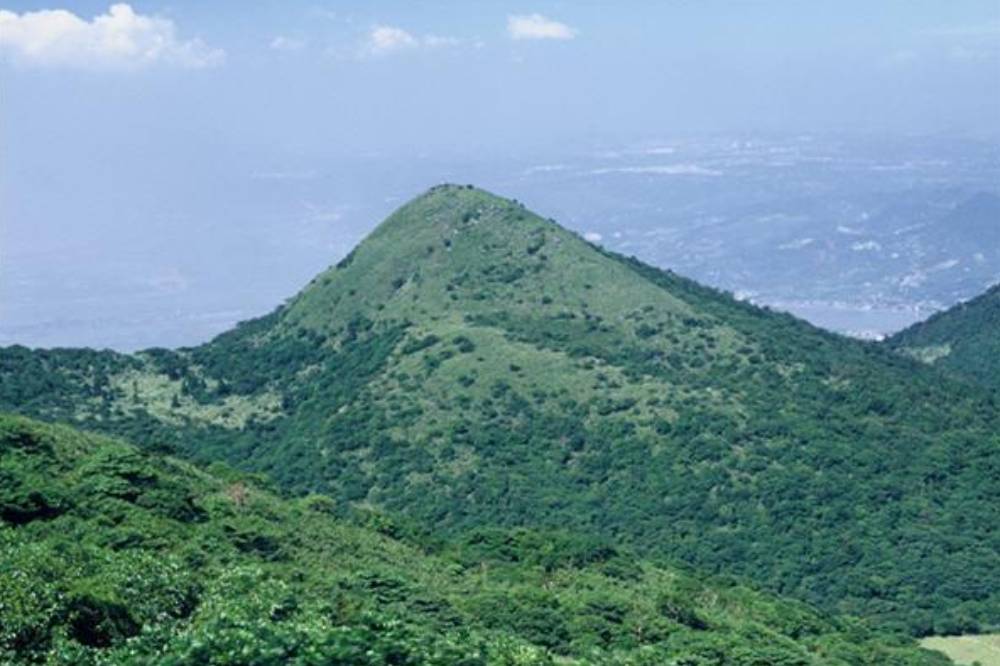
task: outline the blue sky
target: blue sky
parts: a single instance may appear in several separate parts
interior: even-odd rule
[[[200,270],[201,280],[220,279],[236,270],[231,256],[260,249],[250,239],[263,228],[308,211],[313,220],[337,215],[314,192],[328,186],[331,200],[350,187],[353,162],[375,159],[409,175],[426,173],[427,185],[454,168],[427,169],[426,163],[548,154],[578,146],[699,133],[838,132],[883,135],[922,134],[996,139],[1000,134],[1000,4],[996,0],[800,2],[796,1],[433,1],[377,2],[136,0],[127,5],[88,1],[0,2],[0,307],[18,287],[10,274],[44,263],[47,273],[66,272],[42,297],[88,281],[80,277],[104,271],[113,282],[120,257],[162,266],[157,285]],[[384,212],[391,184],[365,183],[351,193],[378,201],[374,215]],[[341,253],[360,236],[354,226],[329,253]],[[326,177],[307,197],[294,189],[320,173]],[[285,185],[279,198],[266,189],[280,181]],[[204,272],[219,263],[219,276]]]
[[[662,131],[846,130],[994,134],[1000,124],[1000,3],[994,2],[561,2],[283,2],[133,2],[133,14],[169,20],[179,56],[166,56],[135,66],[133,54],[92,62],[86,57],[33,57],[0,36],[4,60],[5,118],[8,134],[47,133],[55,125],[69,125],[109,139],[131,127],[147,128],[168,143],[204,132],[249,148],[262,144],[307,150],[321,144],[351,150],[377,150],[407,145],[433,151],[453,144],[508,146],[587,134]],[[569,32],[513,40],[509,22],[518,15],[565,27]],[[86,22],[110,11],[107,3],[73,1],[71,11]],[[58,5],[31,2],[0,4],[17,16]],[[376,47],[372,36],[381,29],[389,38]],[[74,122],[67,123],[66,105],[73,107]],[[51,149],[38,141],[30,150]]]

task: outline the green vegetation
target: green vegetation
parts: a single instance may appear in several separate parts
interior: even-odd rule
[[[782,600],[728,580],[701,580],[680,570],[655,566],[601,540],[525,530],[482,529],[447,544],[377,513],[357,512],[352,524],[333,518],[335,500],[315,495],[293,500],[278,499],[261,479],[214,466],[207,470],[112,439],[0,414],[0,662],[63,664],[343,664],[540,665],[544,664],[857,665],[947,664],[947,660],[918,649],[913,640],[876,633],[858,620],[831,618],[799,602]]]
[[[978,297],[950,308],[904,330],[888,339],[887,344],[898,351],[956,375],[995,389],[1000,389],[1000,285],[996,285]]]
[[[0,350],[0,408],[126,437],[149,448],[267,473],[285,492],[329,494],[338,517],[367,508],[407,516],[453,542],[485,528],[565,529],[622,544],[648,557],[685,561],[705,571],[742,576],[831,612],[867,617],[881,628],[925,636],[988,630],[1000,616],[1000,538],[993,513],[1000,502],[1000,413],[996,396],[884,348],[825,333],[789,316],[762,310],[672,274],[599,249],[520,205],[471,188],[442,185],[398,210],[337,266],[320,275],[285,306],[197,348],[124,355],[79,351]]]
[[[957,664],[965,666],[1000,666],[1000,633],[990,635],[976,635],[941,637],[929,637],[921,641],[921,645],[927,649],[941,652],[947,655]]]

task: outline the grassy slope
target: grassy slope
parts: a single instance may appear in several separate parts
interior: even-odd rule
[[[0,405],[49,419],[68,420],[269,473],[287,489],[331,493],[342,507],[371,505],[412,516],[453,535],[490,524],[568,527],[632,544],[646,552],[682,558],[710,570],[751,576],[775,589],[844,613],[863,614],[919,634],[973,630],[1000,615],[1000,548],[990,512],[1000,498],[997,452],[1000,424],[995,400],[880,348],[828,334],[790,317],[762,311],[679,277],[603,251],[510,201],[473,189],[442,186],[417,199],[389,218],[342,263],[319,276],[287,306],[196,349],[131,356],[9,349],[0,354]]]
[[[0,414],[0,660],[4,663],[215,664],[385,664],[545,664],[557,656],[561,663],[642,664],[947,664],[903,639],[877,635],[858,622],[828,618],[798,602],[777,599],[730,582],[699,580],[684,572],[650,565],[598,541],[524,531],[481,530],[461,542],[417,545],[393,537],[401,528],[373,513],[364,528],[331,518],[332,500],[319,496],[283,501],[248,478],[218,467],[208,472],[175,459],[142,452],[124,442]]]
[[[887,344],[898,351],[989,387],[1000,388],[1000,284],[975,298],[934,315],[926,321],[913,325],[888,339]]]
[[[957,663],[966,666],[971,666],[977,663],[981,666],[1000,666],[1000,634],[976,635],[945,637],[930,637],[920,642],[927,649],[939,651],[947,655]]]

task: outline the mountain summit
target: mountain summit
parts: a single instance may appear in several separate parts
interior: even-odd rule
[[[565,307],[578,307],[584,294],[599,306],[610,305],[620,315],[628,305],[653,300],[672,311],[686,310],[680,302],[648,284],[628,268],[608,261],[599,251],[573,233],[525,209],[523,205],[468,186],[444,185],[434,188],[397,210],[335,267],[319,275],[289,304],[282,317],[287,326],[320,331],[332,331],[358,315],[374,320],[435,319],[493,311],[498,301],[517,311],[556,310]]]
[[[920,634],[972,630],[1000,616],[1000,547],[991,514],[1000,497],[1000,413],[993,397],[886,349],[824,332],[792,317],[760,309],[676,275],[603,250],[513,202],[470,187],[437,186],[395,212],[339,264],[318,276],[286,305],[196,348],[125,355],[69,350],[38,352],[13,347],[0,352],[0,408],[130,436],[133,440],[268,473],[290,492],[329,492],[346,508],[375,505],[457,534],[486,525],[560,527],[611,537],[658,556],[682,559],[707,569],[745,575],[782,592]]]

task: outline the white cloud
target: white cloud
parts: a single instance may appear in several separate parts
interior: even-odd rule
[[[273,50],[287,52],[291,52],[300,51],[305,48],[306,42],[303,40],[287,37],[283,35],[278,35],[271,40],[269,47]]]
[[[88,69],[135,69],[158,63],[187,68],[203,68],[221,64],[226,56],[223,50],[209,47],[199,39],[183,41],[176,37],[174,24],[170,19],[138,14],[127,4],[114,4],[107,12],[88,21],[67,10],[44,10],[20,14],[0,9],[0,53],[9,54],[16,63],[26,65]]]
[[[602,234],[598,233],[599,232],[588,231],[583,236],[585,240],[592,243],[596,243],[600,242],[603,238]]]
[[[549,19],[540,14],[535,13],[528,15],[512,15],[507,18],[507,31],[511,39],[518,40],[530,40],[547,39],[566,40],[573,39],[577,34],[576,30],[563,23]]]
[[[398,27],[380,25],[373,28],[369,35],[366,50],[370,55],[382,55],[419,46],[419,41],[410,33]]]
[[[436,48],[455,47],[464,44],[465,40],[454,37],[431,34],[417,36],[399,27],[384,25],[378,25],[371,30],[361,49],[360,56],[380,56],[412,50],[419,48]],[[477,42],[473,45],[481,48],[481,43]]]

